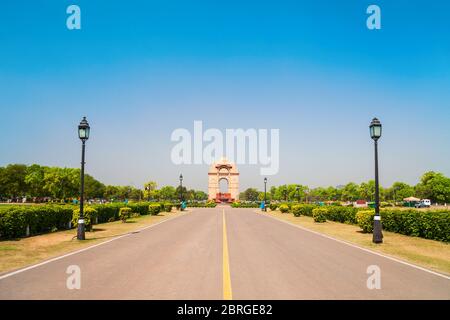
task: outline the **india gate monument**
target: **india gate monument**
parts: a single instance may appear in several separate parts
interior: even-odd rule
[[[208,199],[213,200],[217,202],[232,202],[239,199],[239,173],[234,163],[230,162],[225,158],[221,158],[220,160],[212,164],[209,169],[208,174]],[[228,187],[226,192],[221,192],[220,187],[220,182],[224,179],[227,183]]]

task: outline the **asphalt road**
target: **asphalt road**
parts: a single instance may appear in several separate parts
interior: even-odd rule
[[[218,207],[214,209],[194,209],[186,214],[124,237],[19,272],[0,275],[0,299],[231,299],[446,299],[450,299],[450,278],[431,273],[299,228],[263,215],[252,209],[236,209]],[[79,266],[81,288],[69,290],[66,283],[69,276],[66,271],[70,265]],[[368,289],[367,284],[368,277],[367,268],[372,265],[379,266],[381,289]]]

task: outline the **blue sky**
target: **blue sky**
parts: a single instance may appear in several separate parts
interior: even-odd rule
[[[450,176],[450,22],[450,3],[443,1],[211,1],[3,1],[0,14],[0,107],[2,118],[0,129],[0,165],[11,163],[30,163],[75,167],[79,165],[80,144],[76,134],[76,125],[85,114],[92,125],[92,135],[88,143],[87,172],[106,183],[139,185],[148,180],[155,180],[161,185],[176,184],[179,173],[183,172],[188,187],[207,189],[207,165],[173,165],[170,159],[170,133],[177,128],[193,129],[193,120],[202,120],[206,128],[280,128],[280,172],[269,180],[272,184],[295,183],[323,186],[365,181],[373,176],[373,147],[368,134],[368,125],[373,116],[379,117],[385,127],[380,146],[381,183],[386,186],[397,180],[413,183],[427,170],[436,170]],[[263,185],[258,166],[240,166],[242,188]],[[366,9],[372,3],[381,7],[382,29],[374,31],[366,29]],[[71,4],[80,5],[82,29],[70,31],[66,27],[66,7]]]

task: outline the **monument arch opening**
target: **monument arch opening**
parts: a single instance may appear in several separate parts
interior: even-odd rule
[[[222,193],[228,193],[229,182],[228,182],[227,178],[220,178],[219,181],[219,192]]]

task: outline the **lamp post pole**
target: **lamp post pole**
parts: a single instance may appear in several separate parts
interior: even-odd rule
[[[267,187],[266,189],[267,183],[267,177],[265,177],[264,180],[264,211],[267,212],[267,206],[266,208],[267,202]]]
[[[79,138],[81,139],[82,143],[81,167],[81,172],[80,203],[80,211],[77,230],[77,240],[85,240],[85,231],[84,208],[84,178],[85,156],[85,143],[87,139],[88,141],[90,131],[90,127],[85,117],[84,116],[78,127]]]
[[[383,239],[381,219],[380,212],[379,186],[378,153],[378,140],[381,136],[382,128],[381,122],[375,117],[370,124],[370,130],[371,136],[374,141],[375,167],[375,212],[373,228],[373,243],[382,243]]]
[[[179,178],[180,182],[180,202],[183,202],[183,193],[182,184],[183,176],[181,173]]]
[[[298,203],[300,203],[300,187],[298,186],[296,186],[297,196]]]

